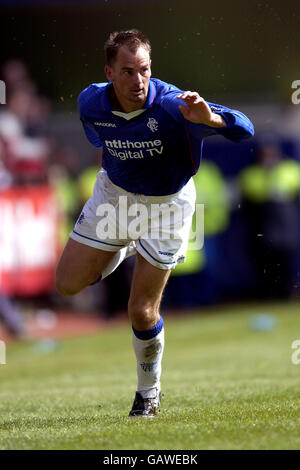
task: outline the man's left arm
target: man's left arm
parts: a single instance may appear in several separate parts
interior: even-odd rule
[[[178,94],[176,97],[184,102],[179,108],[184,118],[194,124],[201,124],[207,127],[205,134],[205,136],[217,134],[220,134],[229,139],[236,142],[239,142],[254,135],[254,127],[250,120],[241,112],[227,108],[223,106],[206,102],[197,92],[188,91],[183,93]],[[194,130],[192,125],[191,128],[192,132],[197,138],[197,125]]]

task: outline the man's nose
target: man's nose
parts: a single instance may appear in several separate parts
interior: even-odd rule
[[[134,75],[134,83],[139,85],[143,83],[142,79],[142,75],[139,73],[138,73]]]

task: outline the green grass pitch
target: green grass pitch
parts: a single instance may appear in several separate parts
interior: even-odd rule
[[[148,449],[173,449],[300,449],[300,366],[292,363],[292,342],[300,337],[300,309],[298,303],[256,305],[238,306],[203,310],[197,314],[186,314],[178,318],[165,316],[166,345],[163,366],[162,386],[164,395],[161,412],[157,418],[151,420],[127,418],[134,397],[136,382],[135,361],[131,344],[131,331],[129,325],[120,325],[91,336],[70,339],[60,342],[58,350],[41,353],[33,342],[13,343],[7,349],[7,365],[0,365],[0,449]],[[249,316],[260,313],[273,313],[278,326],[270,331],[255,332],[248,327]]]

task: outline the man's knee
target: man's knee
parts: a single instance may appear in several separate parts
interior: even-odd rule
[[[134,327],[139,330],[144,330],[152,328],[156,324],[159,319],[158,307],[154,305],[150,302],[148,302],[143,299],[142,301],[137,300],[133,301],[129,300],[128,307],[128,314],[131,321]]]
[[[75,284],[69,276],[65,276],[61,273],[58,271],[56,272],[55,285],[56,289],[58,293],[64,296],[71,296],[75,295],[81,291],[83,287],[77,286]]]
[[[95,283],[101,279],[100,275],[114,254],[113,252],[105,252],[77,242],[70,238],[63,252],[58,264],[56,272],[56,279],[55,283],[57,291],[62,295],[67,296],[72,296],[78,293],[86,287]]]
[[[69,273],[65,273],[58,269],[57,269],[56,273],[55,284],[56,289],[61,295],[66,296],[72,296],[78,293],[86,287],[90,285],[94,285],[101,280],[101,275],[95,273],[84,280],[81,279],[79,280],[69,275]]]

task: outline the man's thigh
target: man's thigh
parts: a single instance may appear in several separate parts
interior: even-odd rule
[[[67,243],[58,264],[56,274],[56,286],[58,291],[64,295],[73,295],[92,283],[98,278],[116,252],[100,250],[78,242],[70,238]]]
[[[134,327],[138,330],[148,329],[155,325],[159,319],[159,307],[163,292],[171,272],[171,270],[159,269],[151,264],[137,252],[135,265],[129,301],[129,315]]]

